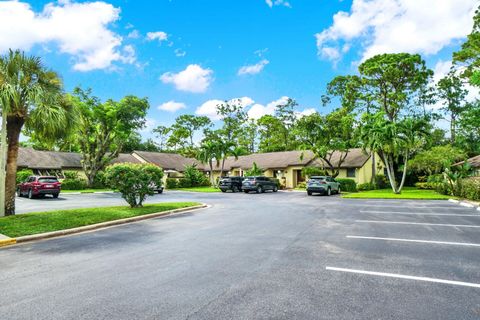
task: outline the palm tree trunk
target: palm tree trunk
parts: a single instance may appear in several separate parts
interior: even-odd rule
[[[404,161],[404,166],[403,170],[402,179],[399,187],[398,188],[398,193],[401,193],[401,191],[403,187],[406,177],[407,168],[408,158],[408,152],[409,151],[405,152]]]
[[[24,123],[24,119],[20,117],[16,116],[7,116],[7,133],[8,145],[7,158],[6,175],[5,198],[5,214],[6,216],[15,214],[15,205],[16,183],[17,161],[18,157],[19,143],[19,137]]]

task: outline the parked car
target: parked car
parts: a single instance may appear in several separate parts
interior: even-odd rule
[[[244,179],[243,177],[221,177],[219,183],[219,187],[222,192],[225,192],[229,190],[233,192],[237,192],[242,190],[242,183]]]
[[[255,191],[258,193],[262,193],[266,191],[266,190],[270,190],[274,192],[278,192],[278,186],[276,181],[267,177],[261,176],[255,176],[251,177],[246,177],[243,182],[242,185],[242,190],[246,193],[250,192],[251,191]]]
[[[55,176],[29,176],[25,182],[21,183],[17,186],[17,194],[19,197],[26,196],[30,199],[38,196],[42,197],[48,194],[53,196],[53,198],[58,198],[61,190],[61,184]]]
[[[337,193],[337,194],[341,192],[340,187],[340,183],[333,178],[329,176],[311,176],[307,183],[307,193],[310,197],[313,193],[318,193],[329,196],[333,193],[331,192]]]

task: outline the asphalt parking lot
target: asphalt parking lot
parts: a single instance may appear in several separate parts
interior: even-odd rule
[[[307,197],[305,193],[227,194],[209,194],[173,192],[153,197],[150,202],[191,200],[209,203],[211,208],[175,217],[157,219],[71,236],[0,249],[1,316],[7,319],[96,319],[100,318],[129,319],[480,319],[480,212],[445,201],[358,200],[319,196]],[[51,205],[114,205],[123,201],[113,194],[98,195],[71,195]],[[38,211],[34,204],[17,203],[18,211]]]

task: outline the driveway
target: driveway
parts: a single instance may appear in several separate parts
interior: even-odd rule
[[[174,192],[154,197],[151,201],[195,200],[209,203],[213,207],[181,216],[161,218],[77,235],[0,249],[0,313],[4,319],[315,319],[480,319],[480,216],[477,211],[443,201],[352,200],[335,197],[307,197],[305,193],[227,194],[200,194]],[[76,201],[87,206],[121,203],[116,195],[77,195]],[[19,210],[30,210],[19,203]]]

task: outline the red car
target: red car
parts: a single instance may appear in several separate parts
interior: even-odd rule
[[[17,195],[20,197],[26,195],[30,199],[31,199],[37,196],[43,197],[44,195],[49,194],[53,196],[53,198],[58,198],[61,190],[61,184],[55,176],[31,176],[24,182],[19,184],[17,188]]]

